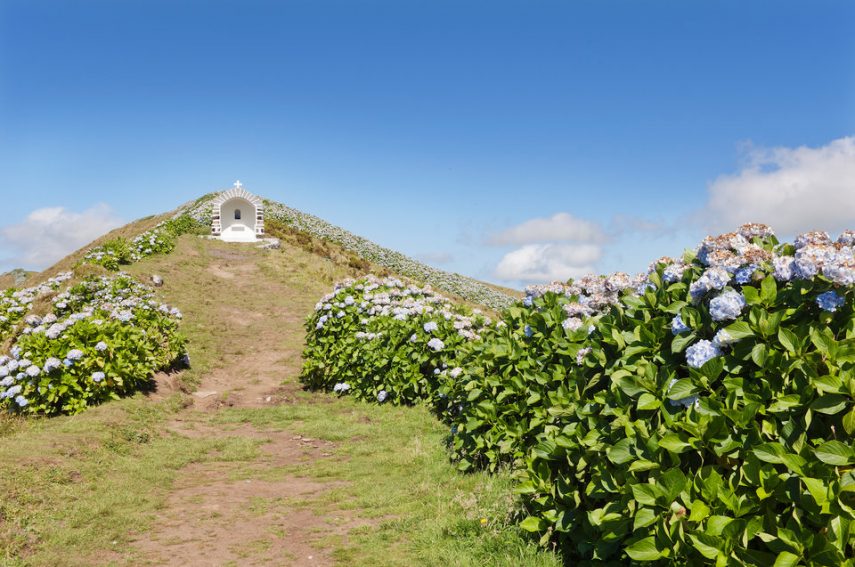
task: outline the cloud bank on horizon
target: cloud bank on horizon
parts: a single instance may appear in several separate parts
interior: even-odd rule
[[[748,221],[768,224],[780,235],[785,236],[812,230],[837,232],[855,227],[855,137],[838,138],[821,147],[769,148],[745,147],[744,163],[738,172],[717,177],[707,188],[707,200],[703,208],[691,215],[692,223],[712,233],[727,232]],[[615,217],[611,231],[599,223],[577,217],[567,212],[559,212],[550,217],[529,219],[488,238],[490,245],[520,245],[504,255],[495,269],[494,276],[507,282],[536,283],[573,278],[596,271],[597,263],[614,239],[606,238],[607,234],[675,231],[675,228],[629,217]],[[654,260],[659,255],[651,253],[649,259]],[[698,242],[685,242],[686,248]],[[632,211],[618,211],[628,216]]]
[[[109,205],[101,203],[80,212],[71,211],[63,207],[45,207],[34,210],[21,222],[0,228],[0,262],[10,266],[34,270],[44,269],[109,231],[124,224]]]

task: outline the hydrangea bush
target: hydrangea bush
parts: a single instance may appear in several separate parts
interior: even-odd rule
[[[141,234],[131,240],[116,238],[108,241],[101,246],[90,249],[80,262],[85,263],[99,265],[111,271],[117,271],[121,266],[137,262],[146,257],[156,254],[166,254],[174,250],[176,238],[198,227],[199,223],[189,215],[183,213],[175,217],[162,222],[157,225],[152,229]]]
[[[824,233],[803,234],[794,244],[780,245],[767,227],[747,224],[739,232],[706,239],[698,251],[680,260],[662,259],[654,264],[645,281],[623,287],[618,300],[568,330],[561,319],[591,302],[560,286],[507,311],[507,329],[487,337],[466,362],[456,398],[467,400],[455,422],[453,448],[462,468],[510,463],[517,466],[528,513],[521,526],[560,546],[568,562],[585,564],[646,562],[731,565],[851,565],[855,554],[855,447],[855,344],[853,232],[847,232],[834,242]]]
[[[456,346],[455,376],[425,388],[413,388],[407,401],[439,391],[451,427],[450,446],[461,469],[513,467],[527,513],[520,526],[561,549],[569,564],[792,565],[852,565],[855,552],[855,318],[853,304],[855,293],[855,232],[846,232],[834,241],[825,233],[807,233],[791,244],[780,244],[767,226],[746,224],[737,232],[706,239],[699,248],[680,259],[661,258],[642,276],[587,277],[575,282],[530,288],[524,301],[506,310],[499,324],[479,330],[480,338]],[[385,331],[381,327],[360,328],[371,320],[343,310],[362,300],[351,289],[323,301],[310,324],[342,325],[324,349],[317,349],[318,337],[309,337],[309,367],[329,367],[326,386],[377,400],[385,379],[407,365],[405,334],[426,323],[418,318],[408,330],[363,350],[356,346],[356,333]],[[419,373],[426,378],[442,364],[430,363]],[[342,383],[335,376],[354,376]]]
[[[306,323],[307,334],[302,381],[310,388],[351,394],[358,398],[396,404],[412,404],[423,400],[440,412],[448,409],[447,397],[443,391],[444,384],[458,376],[461,371],[457,364],[462,345],[478,338],[490,321],[487,317],[451,303],[448,299],[426,288],[408,285],[394,278],[379,279],[370,276],[357,280],[348,280],[336,285],[334,291],[322,299]]]
[[[0,406],[12,411],[43,414],[77,413],[89,406],[132,393],[149,386],[154,372],[170,367],[184,352],[185,340],[178,330],[181,312],[156,301],[151,290],[123,273],[112,277],[89,278],[54,296],[49,313],[42,315],[30,314],[22,318],[24,325],[13,328],[14,338],[10,351],[0,357]],[[57,279],[63,281],[71,275],[64,274],[38,289],[31,297],[54,293],[58,287]]]

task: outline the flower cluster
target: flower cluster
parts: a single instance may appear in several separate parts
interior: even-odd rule
[[[22,321],[26,314],[32,310],[34,301],[39,298],[47,296],[59,289],[62,284],[72,278],[72,272],[63,272],[36,286],[19,290],[12,288],[0,291],[0,342],[16,332],[18,323]],[[28,326],[34,319],[30,319]]]

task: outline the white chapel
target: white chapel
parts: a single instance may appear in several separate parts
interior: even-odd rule
[[[223,192],[213,201],[212,209],[212,236],[228,242],[255,242],[264,235],[264,226],[263,203],[261,199],[245,190],[239,180],[235,182],[233,188]]]

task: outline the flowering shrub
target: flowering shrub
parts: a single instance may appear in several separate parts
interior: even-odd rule
[[[833,242],[825,233],[804,234],[792,244],[780,245],[767,227],[747,224],[739,232],[706,239],[698,251],[680,260],[662,259],[654,264],[645,281],[628,281],[603,301],[582,300],[577,290],[557,285],[541,294],[530,294],[522,306],[507,310],[506,326],[474,346],[453,397],[467,401],[454,421],[453,448],[462,468],[516,463],[529,514],[520,525],[561,546],[567,561],[621,564],[633,562],[734,565],[851,565],[855,550],[855,449],[851,440],[855,429],[855,260],[852,231]],[[563,325],[572,312],[587,318]]]
[[[780,244],[767,226],[746,224],[738,232],[706,239],[697,251],[680,259],[660,258],[644,276],[587,277],[573,283],[531,287],[522,303],[507,309],[498,325],[477,330],[481,340],[462,342],[448,349],[450,329],[421,311],[397,313],[391,297],[377,303],[364,282],[346,285],[320,303],[310,322],[305,379],[340,393],[352,392],[363,398],[430,401],[452,425],[451,446],[460,468],[514,466],[528,514],[520,526],[561,547],[568,562],[586,564],[658,563],[736,565],[852,565],[855,554],[855,372],[855,232],[846,232],[833,242],[826,233],[807,233],[791,244]],[[450,351],[454,360],[433,360],[434,353]],[[454,367],[444,380],[442,369],[442,364]]]
[[[182,214],[160,223],[152,229],[143,233],[129,241],[121,237],[113,239],[98,247],[88,250],[81,263],[97,264],[111,271],[117,271],[121,265],[131,264],[151,255],[158,254],[167,254],[175,248],[175,239],[182,234],[189,232],[199,225],[190,215]]]
[[[349,280],[337,285],[332,293],[322,299],[306,323],[307,336],[301,380],[311,388],[329,390],[342,394],[350,392],[357,398],[397,404],[411,404],[424,400],[438,411],[446,411],[448,404],[442,386],[450,379],[456,378],[460,371],[457,365],[461,345],[476,340],[490,322],[488,318],[451,304],[449,300],[425,288],[409,286],[396,279],[380,279],[369,276],[358,280]]]
[[[23,318],[24,327],[18,330],[10,353],[0,356],[0,406],[14,411],[45,414],[76,413],[91,405],[132,393],[150,384],[153,372],[169,367],[184,351],[184,339],[178,332],[179,311],[155,301],[152,292],[126,275],[88,279],[53,297],[51,311],[43,316],[31,314]],[[65,274],[38,288],[45,292],[58,288],[57,279],[64,282],[71,274]]]

